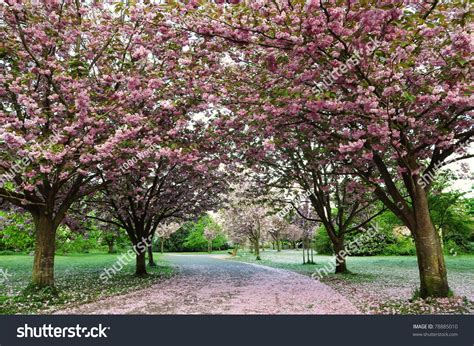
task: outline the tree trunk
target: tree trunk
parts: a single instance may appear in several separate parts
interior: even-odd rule
[[[281,245],[280,240],[276,239],[278,240],[276,240],[277,252],[281,252]]]
[[[449,293],[449,289],[445,264],[440,238],[438,233],[433,225],[430,215],[426,194],[420,185],[416,184],[416,197],[414,204],[415,227],[412,231],[414,238],[416,248],[420,278],[420,295],[422,298],[433,297],[447,297]]]
[[[148,265],[152,267],[156,266],[156,263],[154,262],[153,253],[153,248],[152,244],[149,244],[147,249],[148,251]]]
[[[344,244],[344,239],[342,238],[333,244],[336,256],[336,264],[335,273],[347,273],[348,271],[346,263],[346,255],[347,255]]]
[[[260,253],[260,243],[261,242],[257,241],[255,243],[254,249],[255,247],[255,252],[256,260],[261,260]]]
[[[164,238],[162,238],[160,239],[161,247],[161,254],[165,253],[164,252]]]
[[[305,253],[305,245],[303,240],[302,245],[302,246],[303,252],[302,250],[303,254],[303,264],[306,264]]]
[[[112,240],[108,242],[108,252],[109,254],[113,254],[114,252],[114,241]]]
[[[237,254],[238,250],[238,246],[236,245],[234,245],[234,249],[233,250],[232,255],[234,258]]]
[[[146,259],[145,255],[146,251],[145,251],[137,253],[136,256],[136,270],[135,274],[138,276],[145,276],[147,275],[146,266]]]
[[[35,226],[36,235],[35,252],[32,276],[32,283],[37,286],[42,287],[48,286],[53,287],[54,285],[54,265],[55,243],[56,232],[57,228],[53,225],[53,219],[43,214],[33,215]]]
[[[208,240],[208,252],[211,253],[212,251],[212,240]]]

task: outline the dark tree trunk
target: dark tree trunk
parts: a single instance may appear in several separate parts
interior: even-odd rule
[[[162,238],[160,239],[161,247],[161,254],[165,253],[164,252],[164,238]]]
[[[347,273],[348,271],[346,263],[346,258],[347,252],[346,254],[344,243],[344,239],[342,238],[333,243],[336,256],[336,264],[335,273]]]
[[[303,256],[303,264],[306,264],[305,253],[305,245],[303,240],[302,244],[302,248],[303,252],[302,250]]]
[[[255,248],[255,252],[256,260],[261,260],[260,253],[260,243],[258,239],[255,243],[254,248]]]
[[[208,240],[208,252],[211,253],[212,253],[212,240]]]
[[[417,195],[414,204],[415,226],[412,230],[416,248],[420,278],[420,295],[422,298],[433,297],[447,297],[449,293],[449,289],[444,257],[442,250],[441,241],[438,233],[433,225],[430,215],[426,195],[421,186],[417,185]]]
[[[156,266],[156,263],[154,262],[153,253],[153,248],[152,244],[149,244],[148,247],[148,265],[152,267]]]
[[[108,252],[109,254],[113,254],[115,252],[114,249],[114,239],[111,239],[107,241],[108,247]]]
[[[138,276],[145,276],[147,275],[146,266],[146,257],[145,255],[146,251],[142,251],[138,250],[139,252],[140,253],[136,254],[136,270],[135,274]]]
[[[37,286],[42,287],[48,286],[53,287],[54,285],[54,263],[56,228],[51,217],[43,214],[33,215],[35,226],[36,235],[35,252],[32,276],[32,283]]]
[[[278,240],[276,240],[277,252],[281,252],[281,244],[280,240],[276,239]]]

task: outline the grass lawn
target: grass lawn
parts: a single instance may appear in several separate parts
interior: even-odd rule
[[[474,289],[474,255],[464,255],[462,256],[446,256],[446,262],[450,287],[455,296],[451,298],[424,301],[411,299],[419,285],[418,268],[415,256],[390,256],[350,257],[347,261],[348,268],[352,273],[347,275],[335,274],[323,275],[320,279],[317,273],[314,277],[329,285],[339,292],[345,295],[362,311],[368,313],[387,313],[391,314],[404,313],[473,313]],[[254,255],[248,252],[239,252],[236,260],[259,264],[294,271],[306,275],[313,275],[317,270],[325,267],[334,260],[331,256],[314,256],[315,265],[302,265],[302,250],[285,250],[278,252],[271,250],[261,252],[262,261],[256,261]]]
[[[55,259],[55,280],[58,293],[55,294],[49,291],[33,292],[25,289],[30,283],[33,257],[26,255],[8,255],[0,256],[0,273],[7,273],[8,280],[4,280],[4,276],[0,275],[0,314],[8,314],[50,313],[62,307],[85,303],[105,297],[123,293],[148,286],[160,279],[167,278],[172,275],[173,271],[162,258],[160,254],[155,254],[155,261],[159,265],[155,267],[148,267],[149,276],[143,278],[134,276],[135,259],[126,264],[121,271],[114,275],[106,283],[99,277],[105,268],[109,268],[117,262],[119,254],[90,253],[92,254],[73,254],[65,256],[57,255]]]

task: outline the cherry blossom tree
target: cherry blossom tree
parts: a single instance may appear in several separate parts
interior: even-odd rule
[[[40,286],[54,285],[54,244],[56,231],[73,204],[103,188],[105,184],[128,187],[124,182],[116,183],[117,177],[138,161],[145,147],[157,143],[163,157],[174,152],[172,138],[191,122],[182,119],[182,114],[205,109],[208,98],[205,74],[212,65],[212,55],[191,48],[200,43],[188,33],[178,29],[166,8],[160,4],[83,2],[77,1],[6,1],[1,4],[1,41],[0,62],[2,85],[0,89],[0,148],[1,198],[30,212],[34,220],[37,238],[33,274],[33,283]],[[188,148],[187,158],[191,159],[196,149]],[[135,170],[134,179],[144,178]],[[197,171],[204,167],[197,163]],[[196,120],[193,126],[201,126]]]
[[[269,217],[269,227],[268,232],[273,241],[276,243],[276,247],[278,252],[282,251],[281,250],[281,245],[282,237],[287,231],[288,226],[289,226],[288,222],[284,219],[276,215],[273,215]]]
[[[194,30],[209,39],[221,38],[230,45],[229,54],[240,62],[231,67],[250,69],[252,74],[241,74],[249,89],[256,84],[264,87],[262,92],[240,98],[240,102],[245,105],[240,111],[271,133],[276,127],[304,124],[311,137],[319,141],[366,184],[375,194],[411,231],[416,245],[420,278],[420,296],[447,297],[449,290],[441,243],[430,216],[427,196],[432,180],[440,166],[472,156],[465,150],[472,141],[472,70],[470,66],[473,48],[468,2],[395,1],[382,6],[374,2],[300,1],[279,1],[263,0],[252,2],[235,1],[235,5],[188,3],[185,10],[193,20]],[[248,109],[248,105],[257,105],[262,110]],[[232,77],[232,84],[239,81]]]
[[[301,229],[301,237],[303,249],[303,264],[315,264],[313,254],[313,241],[316,228],[320,225],[311,218],[311,209],[310,204],[307,202],[300,207],[297,207],[297,214],[294,218],[293,222],[297,227]],[[339,255],[339,258],[337,258],[338,254],[336,252],[336,273],[342,273],[347,272],[345,257]],[[306,256],[304,255],[306,250]]]
[[[36,247],[32,280],[35,285],[50,286],[54,284],[55,232],[73,203],[100,188],[95,170],[103,162],[113,163],[110,149],[133,135],[133,115],[130,111],[130,104],[146,98],[146,94],[137,94],[136,85],[144,80],[136,78],[141,70],[132,68],[132,61],[144,54],[142,44],[147,39],[152,47],[167,34],[148,36],[150,26],[158,20],[160,13],[137,6],[104,6],[101,2],[57,1],[6,1],[0,4],[1,41],[0,70],[2,83],[0,87],[0,172],[2,176],[0,194],[3,199],[30,212],[36,228]],[[117,131],[117,122],[130,126]]]
[[[285,239],[289,240],[293,245],[293,246],[296,250],[297,247],[297,242],[301,241],[302,240],[304,236],[303,231],[298,225],[294,224],[289,224],[289,225],[286,229],[284,235]]]
[[[174,234],[177,230],[178,231],[181,226],[179,223],[175,222],[171,222],[167,223],[164,223],[160,225],[156,228],[155,233],[160,237],[161,249],[161,253],[165,252],[164,251],[164,245],[165,241],[169,239],[173,233]]]
[[[268,215],[267,217],[268,210],[261,206],[240,205],[236,206],[230,207],[226,213],[226,224],[231,233],[231,239],[239,238],[247,239],[250,243],[254,251],[255,256],[257,260],[261,260],[260,253],[260,244],[262,236],[268,226]]]
[[[215,238],[219,235],[220,229],[217,223],[210,223],[205,227],[204,232],[204,237],[208,242],[208,252],[211,253],[212,251],[212,243]]]

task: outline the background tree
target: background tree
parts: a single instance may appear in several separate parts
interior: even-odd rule
[[[170,71],[168,76],[177,70],[172,68],[179,58],[177,46],[185,45],[186,35],[178,35],[164,18],[163,10],[153,5],[144,7],[134,3],[105,6],[99,2],[47,2],[27,1],[19,3],[7,1],[1,4],[0,33],[2,44],[0,59],[1,82],[0,91],[0,168],[1,178],[0,195],[6,201],[24,209],[32,215],[36,231],[36,241],[32,280],[37,286],[52,286],[54,282],[54,259],[56,231],[73,203],[102,188],[97,169],[112,170],[122,163],[114,150],[136,134],[142,108],[148,104],[157,107],[156,94],[162,95],[167,88],[162,85],[163,79],[157,78],[161,70]],[[163,70],[157,68],[161,63]]]
[[[255,66],[251,79],[265,85],[265,92],[241,99],[242,103],[262,105],[262,112],[249,111],[254,121],[262,123],[259,127],[272,129],[283,124],[305,124],[309,133],[327,146],[341,162],[351,168],[389,209],[411,230],[416,244],[420,278],[420,296],[446,297],[449,292],[445,265],[439,236],[432,222],[427,198],[433,176],[442,165],[470,157],[466,149],[472,140],[472,70],[469,65],[474,47],[469,38],[471,29],[469,6],[464,2],[435,3],[399,1],[383,7],[374,2],[343,3],[314,1],[306,2],[295,1],[277,2],[268,0],[255,3],[239,2],[238,6],[188,4],[195,30],[206,37],[226,38],[227,42],[238,46],[243,63],[232,67]],[[263,79],[254,78],[264,70]],[[206,16],[198,16],[202,8]],[[242,107],[240,115],[247,111]]]
[[[212,251],[212,244],[219,234],[220,230],[216,222],[210,222],[205,228],[203,234],[208,243],[208,252],[211,253]]]
[[[268,232],[276,246],[278,252],[282,251],[281,250],[281,244],[283,235],[287,233],[287,229],[289,225],[287,221],[283,218],[278,216],[279,215],[272,215],[269,219],[269,225]]]
[[[169,239],[171,236],[173,234],[179,230],[181,226],[179,223],[175,222],[171,222],[169,223],[164,223],[158,226],[155,232],[158,236],[160,238],[161,248],[161,253],[165,252],[164,251],[164,245],[165,241]]]

